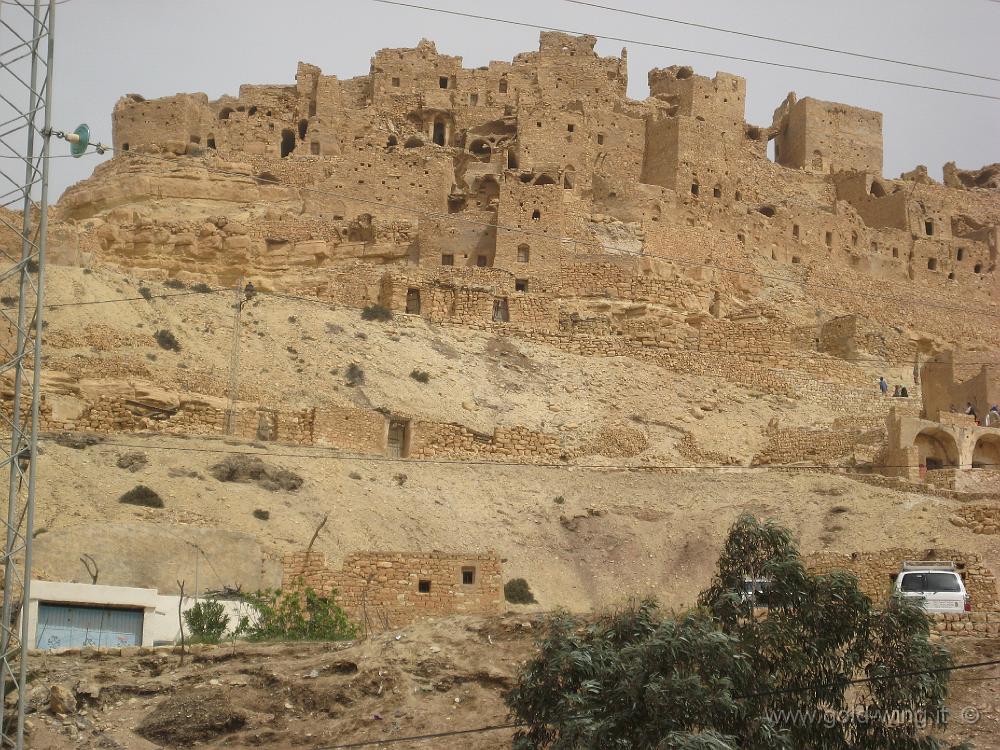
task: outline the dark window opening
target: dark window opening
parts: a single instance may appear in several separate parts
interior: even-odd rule
[[[461,573],[462,571],[462,585],[473,585],[475,582],[475,567],[463,567]]]
[[[303,119],[298,122],[298,132],[300,140],[304,140],[307,132],[308,126],[308,120]]]
[[[859,236],[856,232],[852,232],[852,245],[856,247],[858,244],[859,240]]]
[[[391,86],[394,87],[400,87],[400,78],[398,77],[393,77],[391,80]]]
[[[893,248],[892,251],[892,257],[897,258],[899,257],[898,248]]]
[[[742,233],[738,233],[737,236],[738,241],[742,243],[745,243],[745,235]]]
[[[517,261],[520,262],[525,263],[529,262],[530,252],[530,247],[526,244],[520,244],[517,250]]]
[[[929,258],[927,262],[927,266],[928,270],[933,270],[931,271],[937,270],[937,258]]]
[[[433,126],[433,142],[440,146],[445,146],[445,123],[441,121],[436,121]]]
[[[692,183],[691,188],[691,194],[698,197],[700,188],[698,183]]]
[[[507,163],[508,169],[515,169],[518,167],[518,163],[516,155],[513,150],[507,150]]]
[[[603,145],[605,141],[605,137],[604,134],[599,133],[597,136],[597,144],[599,145]]]
[[[257,111],[257,107],[255,106],[251,106],[247,111],[247,116],[251,116],[255,115]]]
[[[713,190],[713,197],[719,200],[722,196],[722,191],[721,187],[716,186]]]
[[[573,189],[574,185],[574,173],[571,171],[566,171],[563,176],[564,188],[568,190]]]
[[[201,140],[200,136],[196,135],[191,135],[190,138],[190,142],[196,144],[200,144]]]
[[[948,277],[949,280],[954,280],[955,278],[955,273],[952,271],[953,272],[949,272]]]
[[[801,260],[799,256],[792,256],[791,262],[794,264],[798,264],[802,261]]]
[[[981,263],[977,263],[974,267],[974,272],[979,275],[982,271],[982,265]]]
[[[442,254],[441,259],[441,265],[446,266],[454,266],[454,254]]]
[[[425,594],[429,594],[431,591],[431,581],[424,579],[418,581],[418,593]]]
[[[494,301],[492,316],[493,322],[509,322],[509,307],[507,298],[499,298]]]
[[[741,191],[736,191],[734,196],[736,201],[741,201],[742,199],[742,195]]]
[[[571,133],[575,131],[575,125],[573,124],[568,124],[567,127],[567,131]]]
[[[442,89],[447,89],[449,85],[449,78],[446,76],[440,76],[439,79],[439,87]]]
[[[501,78],[499,82],[499,88],[498,86],[499,93],[508,93],[508,80],[505,78]]]
[[[515,279],[515,291],[520,292],[527,292],[528,286],[528,281],[525,279]]]
[[[317,141],[312,141],[310,145],[310,153],[313,155],[320,155],[320,143]]]
[[[387,148],[392,148],[398,145],[398,139],[396,135],[389,135],[387,142]]]
[[[207,138],[206,143],[207,148],[212,149],[216,149],[216,142],[213,134],[209,134]]]
[[[934,225],[932,220],[925,220],[925,232],[928,236],[933,235],[934,231]]]
[[[282,159],[286,157],[295,149],[295,135],[291,129],[283,129],[280,148],[280,155]]]
[[[421,305],[420,290],[416,288],[410,288],[407,290],[406,303],[406,314],[419,314],[421,310]]]
[[[541,214],[540,210],[536,209],[532,212],[531,216],[532,220],[540,220],[541,216]]]
[[[476,259],[476,267],[487,267],[488,261],[487,256],[483,255],[478,255]]]
[[[825,235],[825,242],[828,247],[831,247],[833,243],[833,233],[828,231]]]
[[[469,96],[469,106],[478,106],[479,97],[478,93],[470,93]]]
[[[797,225],[793,225],[792,234],[794,238],[799,238],[800,236],[800,229],[799,225],[795,224]]]
[[[542,123],[541,121],[537,121],[536,124],[537,127],[540,128],[542,127]]]
[[[387,438],[387,453],[389,457],[396,458],[406,458],[408,455],[409,443],[409,428],[410,424],[409,420],[399,419],[392,419],[389,423]]]
[[[956,259],[961,262],[964,258],[964,252],[965,254],[964,248],[960,248],[957,250]]]
[[[122,150],[124,151],[128,151],[129,149],[129,144],[127,143],[123,143],[122,146]]]
[[[233,108],[225,107],[220,111],[219,116],[218,116],[220,120],[227,120],[233,112]]]

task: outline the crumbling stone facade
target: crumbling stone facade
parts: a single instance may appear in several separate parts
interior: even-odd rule
[[[318,553],[292,553],[283,558],[283,589],[293,588],[300,581],[323,595],[335,591],[337,602],[357,621],[366,623],[368,628],[399,627],[426,618],[462,614],[488,615],[500,613],[503,609],[501,562],[495,553],[480,554],[399,552],[362,552],[348,555],[339,570],[328,568],[325,555]]]

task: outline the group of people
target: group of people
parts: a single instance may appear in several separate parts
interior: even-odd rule
[[[990,408],[981,422],[974,406],[971,402],[968,402],[964,413],[973,417],[977,425],[988,427],[1000,427],[1000,408],[994,403]],[[953,406],[951,411],[955,411]]]
[[[909,394],[906,385],[902,386],[898,384],[894,386],[892,397],[897,397],[908,398]],[[888,396],[889,383],[880,375],[879,382],[879,387],[880,391],[883,396]]]

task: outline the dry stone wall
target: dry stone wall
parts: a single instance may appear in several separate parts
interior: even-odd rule
[[[500,559],[495,553],[391,552],[360,552],[348,555],[339,570],[328,567],[325,555],[318,553],[292,553],[283,558],[282,588],[287,591],[301,583],[325,595],[336,592],[336,600],[356,622],[368,623],[368,627],[399,627],[424,619],[464,614],[486,615],[499,614],[504,608]]]

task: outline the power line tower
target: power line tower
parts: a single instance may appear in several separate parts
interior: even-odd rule
[[[47,220],[49,148],[51,132],[52,75],[56,0],[6,0],[0,6],[0,124],[0,186],[0,291],[17,302],[0,307],[0,390],[4,391],[0,412],[0,471],[8,474],[8,503],[2,520],[5,538],[0,560],[3,570],[2,613],[0,617],[0,743],[20,749],[24,747],[24,717],[27,669],[28,604],[30,593],[31,557],[35,489]],[[16,694],[13,704],[7,698]]]

